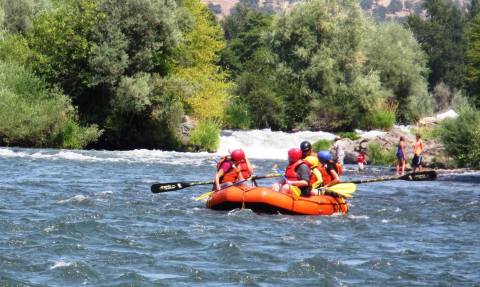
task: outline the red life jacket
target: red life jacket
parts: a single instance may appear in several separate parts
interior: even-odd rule
[[[327,170],[326,167],[328,166],[325,164],[321,164],[318,169],[319,169],[322,175],[323,179],[323,184],[324,186],[329,184],[333,179],[331,175]],[[335,163],[334,165],[334,169],[337,173],[339,176],[343,173],[343,169],[339,163]]]
[[[302,160],[298,160],[298,161],[294,163],[289,165],[286,169],[285,174],[284,174],[288,181],[296,181],[301,180],[299,177],[297,172],[296,171],[297,167],[302,164],[304,164],[304,161]]]
[[[222,164],[227,161],[231,163],[231,165],[230,169],[226,172],[224,174],[220,179],[220,183],[229,182],[233,183],[237,181],[238,181],[239,174],[234,167],[234,162],[230,160],[227,156],[225,156],[221,158],[217,164],[217,171],[221,169]],[[241,174],[244,179],[248,179],[251,175],[246,162],[244,160],[236,164],[240,169]]]

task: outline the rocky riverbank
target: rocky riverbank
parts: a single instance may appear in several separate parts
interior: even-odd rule
[[[440,114],[434,117],[430,117],[420,120],[417,126],[396,126],[389,131],[368,131],[370,132],[356,131],[360,138],[356,140],[345,138],[341,139],[340,143],[344,149],[345,153],[345,163],[355,164],[358,153],[362,150],[366,151],[368,160],[368,148],[369,144],[374,142],[379,144],[386,152],[396,152],[399,140],[402,135],[405,139],[405,153],[407,161],[407,169],[410,165],[410,162],[413,156],[413,145],[415,141],[415,132],[421,127],[428,129],[437,126],[443,119],[455,117],[458,115],[453,111]],[[422,137],[424,144],[423,162],[425,167],[436,168],[453,168],[452,159],[446,154],[443,146],[440,141],[436,139]]]

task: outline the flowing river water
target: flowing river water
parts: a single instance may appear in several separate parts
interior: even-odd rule
[[[480,286],[480,173],[441,175],[437,181],[425,182],[391,181],[358,185],[355,197],[350,200],[350,214],[324,217],[256,214],[248,210],[234,210],[229,212],[211,211],[193,198],[207,191],[210,186],[199,186],[162,194],[151,194],[149,187],[154,182],[209,180],[215,172],[211,154],[204,153],[182,153],[145,150],[123,151],[106,151],[0,148],[0,286]],[[256,131],[251,133],[227,132],[222,138],[222,151],[236,145],[244,147],[256,168],[256,174],[267,174],[275,163],[285,166],[285,151],[305,138],[314,137],[332,138],[330,134],[276,134],[266,131]],[[377,167],[368,167],[365,173],[359,174],[353,166],[347,166],[345,179],[380,176],[393,172]],[[264,185],[270,185],[272,180],[263,180]]]

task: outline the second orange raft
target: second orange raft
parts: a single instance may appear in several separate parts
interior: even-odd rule
[[[324,195],[305,197],[301,197],[296,199],[289,195],[277,192],[269,188],[260,187],[233,186],[228,188],[215,192],[210,196],[207,202],[207,207],[216,210],[232,210],[238,208],[245,208],[250,209],[256,212],[269,213],[276,213],[302,215],[331,215],[335,213],[340,213],[344,214],[348,212],[348,206],[343,198]]]

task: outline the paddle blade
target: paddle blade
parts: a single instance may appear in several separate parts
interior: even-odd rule
[[[212,194],[213,194],[213,191],[212,191],[205,193],[195,198],[193,199],[197,201],[198,201],[206,199]]]
[[[161,183],[153,184],[151,187],[151,192],[154,193],[159,193],[173,191],[185,188],[191,185],[187,184],[189,183],[181,182],[172,182],[170,183]]]
[[[409,173],[402,176],[399,179],[411,181],[431,181],[436,179],[437,178],[437,174],[436,172],[432,170],[433,171],[425,171],[413,173]]]
[[[335,192],[338,192],[351,194],[355,192],[356,190],[356,185],[352,183],[340,183],[327,188]]]

